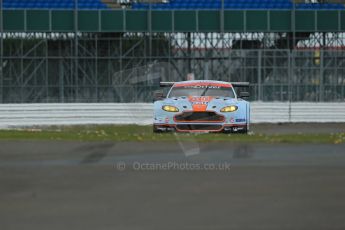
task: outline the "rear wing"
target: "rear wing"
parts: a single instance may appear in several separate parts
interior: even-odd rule
[[[249,87],[250,85],[250,83],[248,82],[231,82],[232,86],[235,87]],[[172,87],[175,83],[176,82],[160,82],[160,87]]]
[[[249,87],[250,85],[250,83],[248,82],[231,82],[232,86],[235,87]]]
[[[175,83],[176,82],[160,82],[160,87],[172,87]]]

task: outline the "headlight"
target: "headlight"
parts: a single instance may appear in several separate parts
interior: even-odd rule
[[[220,111],[223,112],[233,112],[237,110],[239,108],[237,106],[231,105],[233,106],[228,106],[221,109]]]
[[[168,105],[166,105],[162,107],[163,110],[169,112],[178,112],[179,110],[177,107]]]

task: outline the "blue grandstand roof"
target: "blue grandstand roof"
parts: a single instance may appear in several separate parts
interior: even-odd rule
[[[3,0],[3,8],[8,9],[71,9],[75,8],[75,1],[73,0]],[[80,9],[106,9],[108,8],[106,4],[99,0],[78,0],[78,5],[76,6]]]
[[[3,8],[8,9],[71,9],[75,8],[75,0],[3,0]],[[237,9],[241,10],[252,9],[293,9],[294,6],[291,0],[224,0],[224,9]],[[222,0],[171,0],[166,3],[152,3],[151,5],[152,9],[159,10],[182,10],[187,9],[191,10],[202,9],[222,9]],[[321,4],[317,3],[302,3],[294,5],[296,9],[308,9],[312,10],[327,9],[345,9],[344,4],[326,3]],[[77,0],[77,8],[82,9],[109,9],[107,5],[100,0]],[[147,3],[137,3],[132,3],[132,9],[149,9],[150,5]]]
[[[293,9],[294,6],[291,0],[224,0],[224,9],[238,9],[242,10],[251,9]],[[162,10],[183,9],[222,9],[222,0],[171,0],[167,3],[159,3],[151,4],[152,9]],[[329,3],[319,4],[310,3],[308,4],[296,4],[296,9],[345,9],[344,4],[333,4]],[[132,7],[134,9],[149,9],[150,5],[147,3],[134,3]]]

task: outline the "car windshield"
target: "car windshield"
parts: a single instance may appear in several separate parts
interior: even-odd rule
[[[175,97],[192,96],[204,96],[223,97],[229,97],[234,98],[235,96],[233,91],[231,87],[208,86],[178,86],[172,88],[169,94],[169,98]]]

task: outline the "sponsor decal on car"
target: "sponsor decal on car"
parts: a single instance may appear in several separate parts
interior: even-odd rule
[[[193,111],[206,111],[208,103],[214,98],[210,96],[199,96],[201,97],[195,96],[189,96],[188,99],[189,101],[192,105]]]
[[[247,120],[243,118],[240,119],[236,119],[236,122],[245,122]]]
[[[214,97],[208,96],[200,96],[202,97],[189,96],[188,100],[190,101],[192,105],[197,104],[208,104],[213,98]]]

